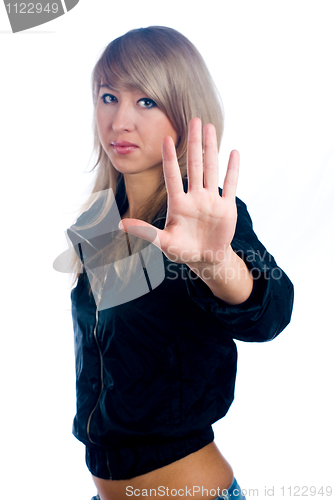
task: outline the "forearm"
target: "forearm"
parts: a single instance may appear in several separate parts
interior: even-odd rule
[[[225,259],[218,264],[214,264],[202,263],[191,266],[192,271],[200,277],[207,285],[215,296],[224,301],[232,305],[240,304],[246,301],[249,297],[253,288],[253,279],[249,270],[244,262],[233,250],[231,245],[225,255]]]

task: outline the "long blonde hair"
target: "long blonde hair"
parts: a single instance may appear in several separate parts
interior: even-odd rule
[[[138,89],[154,100],[161,110],[165,113],[179,137],[176,149],[182,179],[187,180],[187,135],[189,121],[194,117],[200,117],[202,124],[211,123],[215,125],[219,148],[223,132],[223,108],[221,100],[210,74],[202,57],[196,48],[184,35],[173,29],[161,26],[150,27],[131,30],[110,43],[104,50],[93,70],[91,79],[94,110],[93,126],[94,130],[94,150],[98,156],[92,170],[96,169],[95,183],[90,198],[80,209],[81,215],[91,206],[94,198],[98,201],[100,192],[107,193],[96,217],[86,225],[71,225],[73,230],[91,227],[101,222],[113,205],[115,195],[121,215],[125,212],[128,206],[123,174],[116,170],[102,146],[99,139],[96,121],[96,108],[98,100],[100,84],[107,83],[114,88]],[[167,194],[163,176],[153,197],[136,217],[154,225],[165,218],[167,206]],[[121,259],[129,249],[129,242],[123,233],[121,237],[114,237],[112,246],[108,245],[100,254],[102,262],[106,261],[106,253],[112,252],[117,274],[121,273]],[[77,254],[73,252],[71,268],[74,276],[71,286],[74,285],[82,269],[82,264]],[[144,243],[138,239],[137,247],[131,248],[133,252]],[[95,285],[91,280],[90,293]],[[94,279],[99,280],[95,272]]]

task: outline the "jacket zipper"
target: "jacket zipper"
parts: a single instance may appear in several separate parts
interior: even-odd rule
[[[97,444],[91,439],[90,434],[90,426],[92,417],[97,407],[101,397],[103,390],[104,385],[103,376],[103,359],[100,347],[98,343],[97,336],[98,314],[98,306],[100,302],[104,285],[108,274],[108,270],[107,272],[102,285],[100,294],[98,296],[98,300],[96,306],[96,317],[93,335],[95,339],[97,347],[99,352],[101,370],[100,368],[101,387],[99,396],[95,405],[89,416],[87,423],[86,430],[88,438],[93,444]],[[72,228],[72,231],[85,241],[92,247],[98,251],[98,249],[88,240],[74,230]]]
[[[100,399],[101,398],[104,386],[103,373],[103,359],[102,354],[97,338],[98,315],[98,306],[101,300],[102,293],[107,276],[108,272],[107,272],[103,282],[101,292],[98,297],[98,300],[96,306],[96,317],[93,335],[94,335],[95,341],[99,352],[100,360],[100,369],[101,387],[99,396],[95,405],[89,416],[86,429],[88,438],[93,444],[97,444],[91,439],[90,434],[90,426],[92,417],[99,403]]]

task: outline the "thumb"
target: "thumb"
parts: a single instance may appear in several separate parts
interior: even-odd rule
[[[160,249],[161,249],[160,239],[160,235],[162,231],[147,223],[143,221],[136,219],[132,219],[128,218],[130,219],[125,219],[121,220],[118,226],[120,230],[122,230],[137,237],[141,238],[152,243]]]

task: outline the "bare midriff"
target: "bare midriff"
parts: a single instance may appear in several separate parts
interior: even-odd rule
[[[106,480],[92,476],[99,493],[101,500],[128,500],[132,497],[134,499],[149,499],[170,498],[178,500],[183,500],[187,499],[196,500],[202,499],[213,500],[233,483],[233,471],[230,465],[223,456],[213,441],[211,443],[199,450],[166,466],[136,477],[125,480]]]

